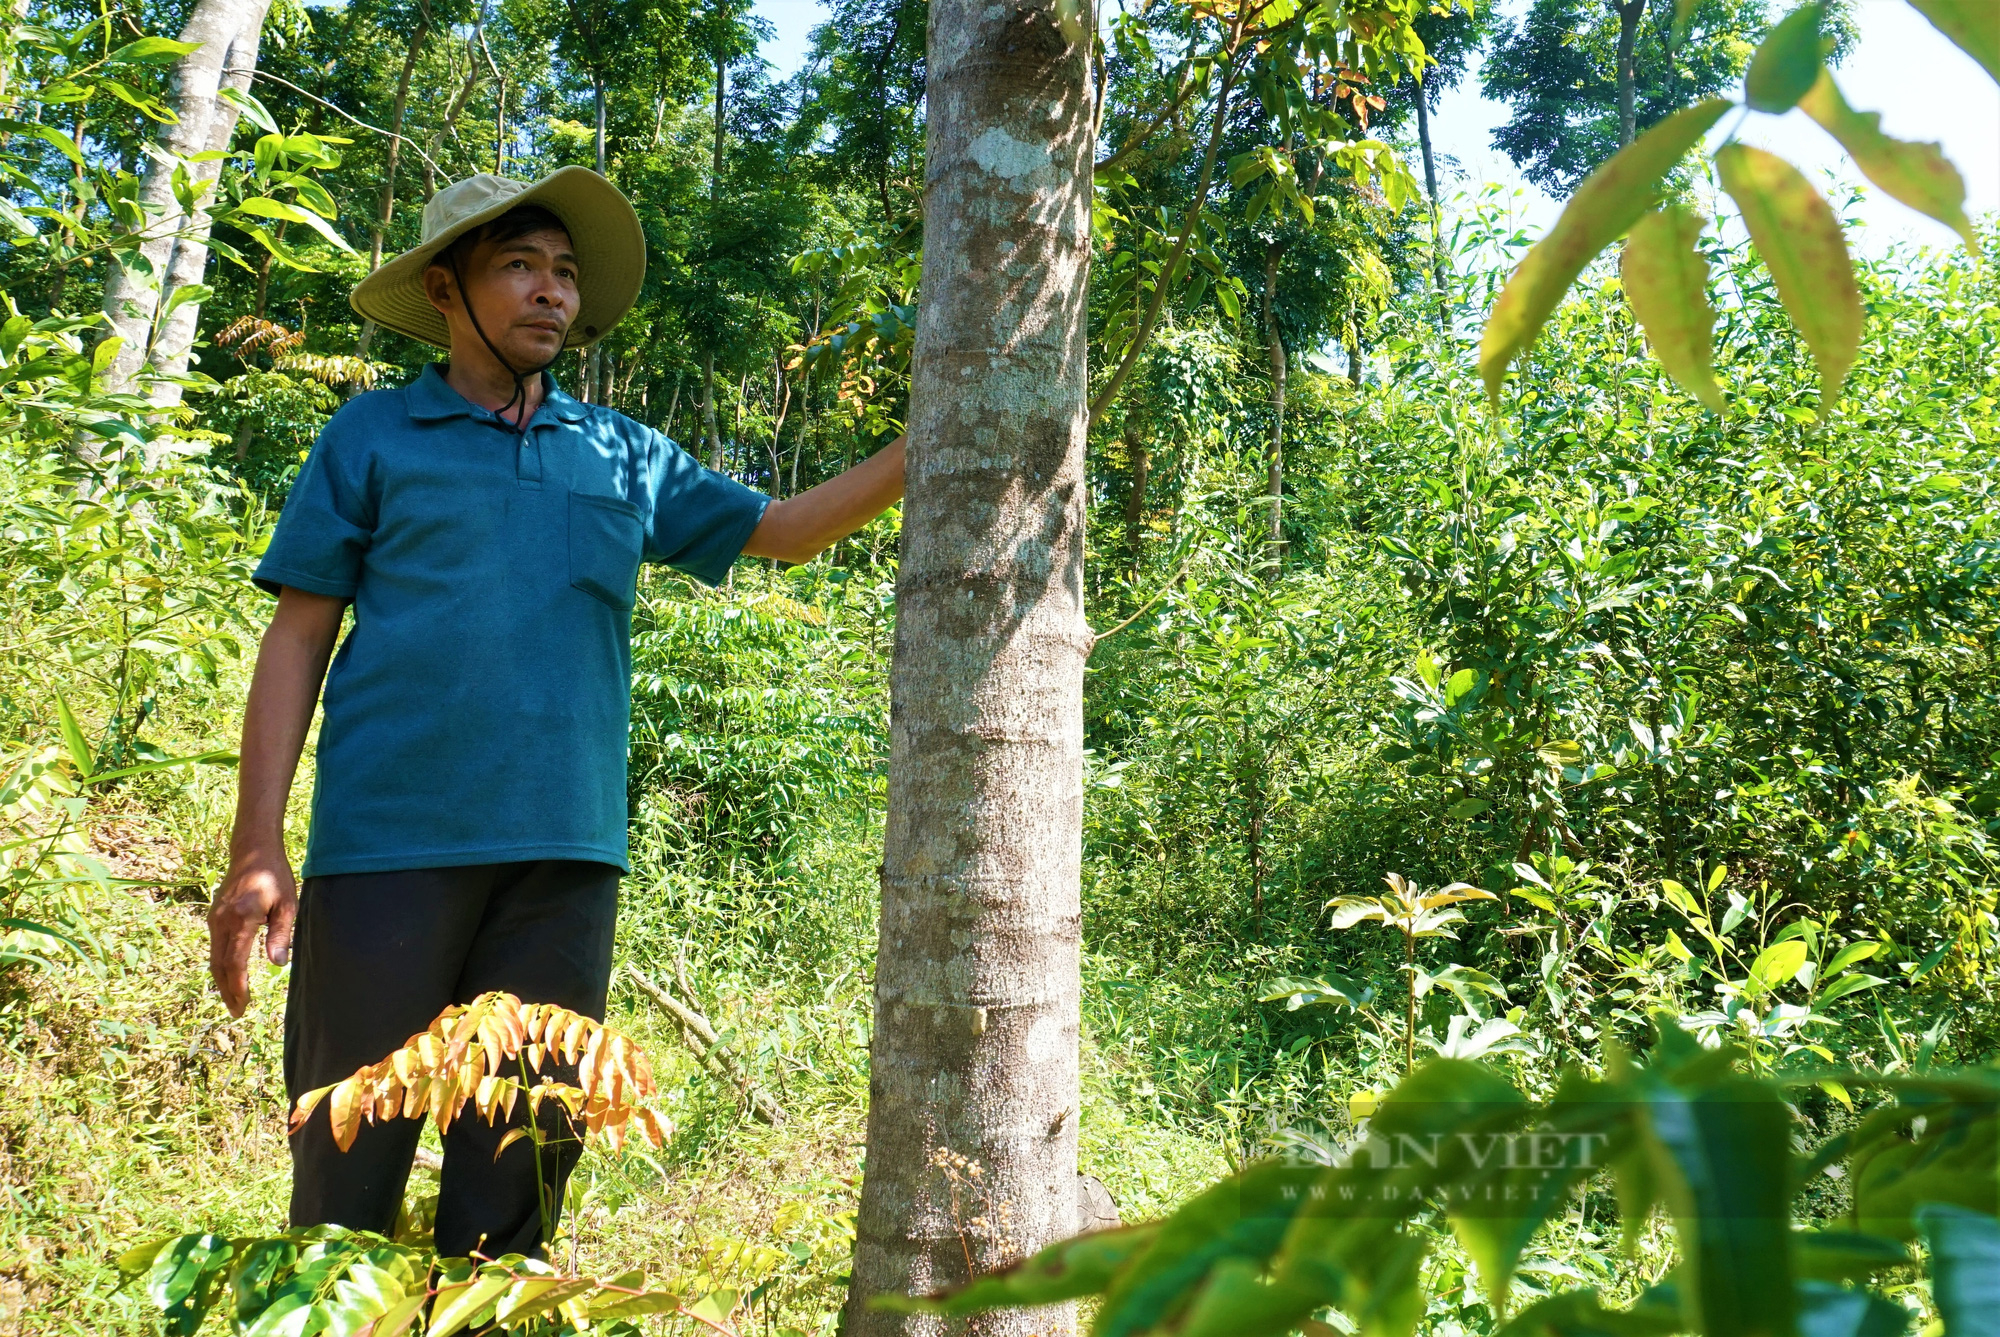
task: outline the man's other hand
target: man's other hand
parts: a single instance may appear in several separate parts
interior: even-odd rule
[[[284,854],[255,855],[235,860],[216,892],[208,915],[211,975],[231,1016],[242,1017],[250,1001],[248,966],[259,928],[265,929],[265,953],[274,966],[288,963],[298,903],[294,874]]]

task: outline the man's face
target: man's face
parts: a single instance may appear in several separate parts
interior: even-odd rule
[[[567,233],[550,227],[504,241],[482,239],[463,251],[457,267],[484,335],[515,370],[543,366],[557,357],[578,308],[578,265]],[[453,357],[481,359],[488,350],[465,313],[449,265],[433,265],[425,274],[426,293],[446,319],[451,332]]]

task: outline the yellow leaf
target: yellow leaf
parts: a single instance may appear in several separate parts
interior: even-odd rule
[[[1505,286],[1482,337],[1479,368],[1490,398],[1496,401],[1508,366],[1532,345],[1539,331],[1584,266],[1651,208],[1657,183],[1695,146],[1731,104],[1724,99],[1711,99],[1680,111],[1655,125],[1594,172],[1576,192],[1549,233],[1525,257]]]
[[[350,1149],[358,1133],[361,1117],[358,1085],[350,1078],[334,1085],[329,1098],[329,1116],[335,1142],[340,1151],[345,1152]]]
[[[2000,7],[1991,0],[1910,0],[1911,4],[1941,32],[1980,63],[1996,81],[2000,81]]]
[[[331,1085],[307,1092],[300,1096],[290,1120],[290,1127],[294,1131],[303,1126],[316,1106],[334,1089]]]
[[[577,1059],[578,1048],[592,1028],[589,1019],[572,1013],[571,1017],[562,1034],[560,1049],[564,1062],[573,1064]]]
[[[391,1066],[397,1077],[406,1085],[412,1083],[417,1057],[408,1046],[396,1050],[390,1057]]]
[[[1715,314],[1707,299],[1708,262],[1694,247],[1706,221],[1688,210],[1675,206],[1643,216],[1631,229],[1621,255],[1621,274],[1627,299],[1662,366],[1681,387],[1718,415],[1727,411],[1722,393],[1714,378],[1712,336]]]
[[[596,1094],[600,1084],[601,1076],[599,1060],[604,1044],[605,1032],[600,1028],[592,1031],[588,1045],[578,1063],[578,1086],[587,1096]]]
[[[1966,191],[1962,176],[1937,144],[1900,141],[1881,133],[1879,112],[1857,112],[1847,104],[1829,72],[1824,71],[1798,105],[1840,143],[1868,179],[1896,200],[1955,229],[1976,254],[1979,250],[1978,235],[1963,209]]]
[[[1771,153],[1742,144],[1730,144],[1717,152],[1716,159],[1723,185],[1742,212],[1746,226],[1775,282],[1781,300],[1814,356],[1821,379],[1820,417],[1827,417],[1858,349],[1864,314],[1844,236],[1831,208],[1797,169]]]
[[[491,1122],[501,1079],[489,1074],[478,1077],[475,1096],[475,1106],[482,1117]]]

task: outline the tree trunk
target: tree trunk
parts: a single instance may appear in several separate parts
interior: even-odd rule
[[[459,90],[447,108],[443,118],[429,140],[424,158],[422,182],[422,201],[427,205],[437,190],[435,160],[446,134],[455,132],[456,124],[477,87],[480,77],[479,66],[468,45],[468,70]]]
[[[592,72],[595,104],[595,170],[599,176],[608,178],[606,131],[606,98],[604,78],[601,70]],[[586,384],[591,387],[587,398],[592,402],[608,402],[608,387],[602,383],[602,342],[593,342],[590,347],[587,360]]]
[[[1636,132],[1635,122],[1636,44],[1640,22],[1647,7],[1648,0],[1631,0],[1621,4],[1614,1],[1613,8],[1620,23],[1617,47],[1617,89],[1619,124],[1619,146],[1623,148],[1632,143]]]
[[[1125,543],[1131,570],[1136,574],[1141,563],[1146,490],[1148,485],[1151,463],[1150,453],[1141,418],[1128,410],[1124,432],[1124,442],[1131,475],[1124,511]]]
[[[701,408],[703,429],[709,452],[708,468],[720,472],[723,462],[723,451],[716,414],[714,356],[712,351],[703,353],[703,384]]]
[[[1349,377],[1351,385],[1358,388],[1363,384],[1363,367],[1365,356],[1362,334],[1361,315],[1357,303],[1350,299],[1347,315],[1348,327]]]
[[[1069,1307],[993,1313],[950,1324],[869,1310],[870,1295],[932,1291],[1076,1233],[1083,669],[1092,639],[1082,609],[1087,412],[1086,301],[1093,143],[1088,52],[1093,33],[1062,0],[933,0],[929,11],[926,236],[908,432],[909,457],[892,674],[892,736],[864,1181],[844,1331],[851,1337],[891,1334],[1058,1334],[1072,1330]]]
[[[718,199],[722,181],[727,81],[725,60],[719,55],[715,63],[715,91],[711,178],[711,200]]]
[[[1420,82],[1416,90],[1416,117],[1432,226],[1432,275],[1437,298],[1440,331],[1448,336],[1450,328],[1447,291],[1444,274],[1441,228],[1441,209],[1425,88]]]
[[[173,189],[174,168],[150,158],[138,189],[138,202],[155,221],[148,225],[137,256],[114,267],[107,277],[102,308],[113,335],[123,341],[103,378],[108,392],[132,392],[143,366],[170,376],[185,372],[200,304],[184,303],[157,332],[154,324],[164,296],[182,284],[199,282],[206,267],[209,223],[206,213],[183,215]],[[256,65],[259,35],[270,0],[198,0],[179,38],[200,45],[176,62],[167,98],[178,120],[162,128],[162,148],[180,160],[214,149],[226,149],[237,119],[237,111],[217,95],[223,86],[246,90]],[[188,165],[188,177],[196,192],[219,177],[219,161]],[[179,403],[179,386],[165,385],[153,388],[155,403]]]
[[[1274,241],[1267,244],[1262,306],[1271,376],[1271,405],[1272,419],[1267,458],[1267,490],[1268,509],[1267,545],[1273,564],[1271,577],[1276,578],[1278,562],[1283,553],[1283,436],[1287,381],[1287,357],[1275,311],[1275,298],[1279,267],[1287,242]]]
[[[486,61],[495,79],[495,145],[494,174],[505,176],[505,121],[506,79],[491,51],[483,29],[485,9],[482,5],[479,18],[475,25],[474,34],[478,42],[482,56]]]
[[[392,106],[383,182],[376,223],[372,229],[369,273],[373,273],[381,264],[386,232],[393,216],[396,179],[411,80],[416,63],[429,30],[428,20],[420,18],[412,34],[401,70]],[[355,348],[355,357],[366,357],[377,327],[373,319],[364,319]]]

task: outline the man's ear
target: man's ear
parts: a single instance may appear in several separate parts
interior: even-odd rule
[[[455,299],[454,282],[450,274],[442,265],[427,266],[422,275],[422,284],[428,300],[440,313],[448,316]]]

